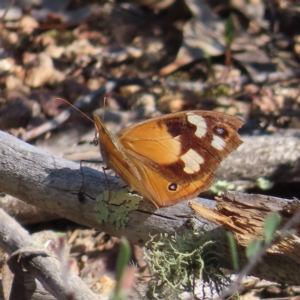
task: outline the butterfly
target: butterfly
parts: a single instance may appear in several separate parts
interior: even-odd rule
[[[213,181],[215,172],[224,158],[238,147],[242,142],[239,137],[237,131],[244,123],[241,119],[218,112],[194,110],[169,114],[144,121],[130,126],[122,130],[116,135],[110,134],[104,124],[98,116],[94,114],[95,124],[102,157],[108,168],[112,169],[132,190],[137,192],[146,199],[152,202],[157,208],[174,205],[182,201],[196,197],[199,193],[209,189]]]

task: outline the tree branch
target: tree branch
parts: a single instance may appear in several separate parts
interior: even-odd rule
[[[55,220],[60,218],[60,217],[50,212],[47,212],[36,207],[26,203],[16,198],[9,195],[5,195],[0,197],[0,208],[1,208],[12,217],[17,220],[20,224],[25,225],[37,223],[50,221]]]
[[[82,176],[79,164],[74,163],[47,153],[23,142],[5,133],[0,132],[0,151],[1,155],[0,172],[0,190],[42,209],[87,226],[92,227],[118,237],[125,236],[132,242],[142,246],[149,240],[150,235],[165,234],[173,235],[174,233],[183,234],[188,230],[196,230],[203,227],[226,245],[227,241],[223,230],[214,223],[200,217],[187,205],[188,201],[182,202],[174,206],[156,210],[149,201],[141,201],[138,208],[131,212],[125,228],[117,228],[114,224],[99,221],[99,214],[94,210],[98,200],[94,200],[107,189],[107,181],[103,173],[89,168],[83,168],[85,176],[83,191],[85,195],[84,200],[78,198],[78,193],[82,184]],[[252,271],[252,275],[271,280],[282,280],[286,274],[287,283],[300,283],[300,275],[298,271],[289,276],[290,269],[299,270],[300,266],[298,261],[294,261],[291,257],[276,253],[267,253],[265,259],[257,268]],[[207,208],[214,209],[216,201],[198,198],[193,201],[203,205]],[[111,194],[121,190],[116,181],[115,177],[108,176]],[[231,261],[228,249],[221,263],[230,269]],[[243,246],[239,253],[242,265],[247,263]],[[242,159],[242,153],[239,153],[240,159],[237,163],[244,173],[243,161],[247,161],[247,158]],[[296,138],[292,138],[294,150],[300,145]],[[277,148],[272,148],[272,152],[280,153],[283,145]],[[288,200],[282,199],[283,204],[288,204]],[[251,143],[256,145],[256,140]],[[272,263],[275,259],[277,264]],[[277,155],[273,156],[278,159]]]
[[[223,161],[220,169],[216,171],[216,178],[225,178],[228,180],[243,180],[255,182],[257,179],[262,177],[271,181],[276,182],[288,183],[293,182],[300,182],[300,136],[299,132],[292,131],[287,130],[287,134],[280,133],[272,135],[252,136],[242,136],[243,143],[236,151],[232,153]]]

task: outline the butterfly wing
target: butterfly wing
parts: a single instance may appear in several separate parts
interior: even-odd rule
[[[98,116],[94,114],[94,118],[96,127],[98,134],[98,139],[102,156],[103,159],[107,166],[116,172],[125,182],[129,186],[133,189],[138,191],[135,184],[136,178],[139,179],[139,175],[135,165],[131,163],[129,159],[122,153],[121,149],[119,149],[117,141],[113,136],[109,134],[108,130]]]
[[[184,200],[187,200],[195,197],[203,191],[207,190],[211,186],[214,177],[213,174],[206,174],[203,178],[193,181],[188,182],[181,184],[172,183],[167,179],[160,173],[155,171],[146,165],[141,163],[135,158],[131,161],[136,165],[141,178],[142,179],[135,183],[137,187],[136,189],[144,198],[149,200],[157,207],[162,207],[174,205]]]
[[[126,128],[114,139],[109,133],[98,117],[95,115],[95,122],[99,135],[99,139],[102,156],[109,167],[113,169],[131,188],[153,203],[157,207],[173,205],[181,201],[195,197],[201,192],[209,188],[214,178],[213,174],[223,159],[241,144],[240,140],[236,131],[244,122],[236,118],[215,112],[195,111],[188,111],[151,119]]]
[[[215,172],[221,162],[227,155],[238,147],[242,142],[239,138],[237,131],[242,125],[243,121],[235,117],[216,112],[204,111],[191,111],[187,112],[182,112],[152,119],[129,127],[119,133],[118,140],[120,147],[126,156],[137,158],[139,161],[158,173],[171,182],[181,185],[202,179]]]

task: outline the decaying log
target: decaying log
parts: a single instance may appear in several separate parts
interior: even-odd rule
[[[105,221],[102,214],[100,220],[101,208],[108,209],[104,206],[100,206],[100,211],[95,211],[96,205],[106,201],[99,199],[99,195],[106,199],[108,193],[103,193],[107,188],[107,178],[109,181],[110,195],[117,196],[123,200],[125,188],[120,188],[115,178],[110,176],[106,177],[100,172],[84,167],[84,185],[82,189],[82,176],[79,164],[56,157],[27,144],[7,134],[0,132],[0,149],[1,153],[0,172],[0,190],[35,206],[81,224],[92,227],[118,237],[125,236],[135,244],[143,245],[150,239],[150,235],[169,234],[183,234],[187,231],[203,228],[218,239],[224,242],[224,248],[228,250],[222,257],[221,263],[224,267],[231,268],[231,260],[224,228],[220,227],[210,220],[201,217],[188,206],[189,201],[185,201],[174,206],[166,208],[156,209],[148,201],[141,201],[138,207],[129,213],[128,218],[123,227],[112,222]],[[297,258],[280,252],[266,252],[263,260],[251,271],[252,275],[275,281],[293,284],[300,284],[300,264]],[[197,198],[192,201],[198,203],[210,209],[214,209],[218,204],[214,201]],[[240,245],[239,253],[241,266],[247,264],[244,245]],[[286,199],[280,199],[282,206],[290,205],[291,201]],[[262,208],[253,206],[253,210],[261,212]],[[125,197],[121,208],[127,205]],[[236,202],[229,214],[233,214]],[[241,194],[241,198],[250,196]],[[252,224],[250,221],[247,225],[251,228]],[[78,194],[81,189],[84,195]],[[118,204],[112,206],[117,209]]]
[[[249,243],[254,240],[264,240],[264,222],[266,218],[270,213],[275,212],[279,213],[281,217],[281,226],[287,230],[295,229],[295,232],[287,235],[287,232],[281,232],[281,236],[288,236],[287,238],[279,237],[279,241],[267,249],[264,255],[265,260],[262,262],[255,261],[257,268],[261,264],[265,264],[269,256],[273,258],[273,262],[281,266],[283,271],[287,267],[281,264],[280,257],[284,257],[286,264],[289,260],[290,273],[282,275],[282,273],[277,275],[277,281],[284,282],[287,280],[287,276],[292,280],[300,275],[299,270],[292,268],[292,264],[300,265],[300,202],[296,199],[290,200],[260,195],[250,195],[233,192],[225,192],[221,198],[217,198],[216,208],[212,210],[198,203],[192,201],[188,204],[194,211],[200,217],[219,226],[232,233],[235,239],[238,249],[243,252]],[[238,258],[243,259],[242,253],[238,253]],[[244,266],[246,263],[241,260],[240,263]],[[272,267],[268,270],[273,273]],[[263,270],[267,273],[267,267]]]

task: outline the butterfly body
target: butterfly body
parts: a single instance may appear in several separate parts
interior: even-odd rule
[[[185,111],[154,118],[135,124],[124,129],[115,136],[110,135],[102,121],[94,114],[95,122],[99,135],[100,149],[104,160],[109,168],[114,170],[132,190],[136,191],[151,202],[157,207],[169,206],[197,196],[201,192],[209,188],[214,178],[213,174],[219,166],[222,160],[242,143],[237,133],[238,128],[243,125],[243,121],[235,117],[216,112],[206,111]]]

